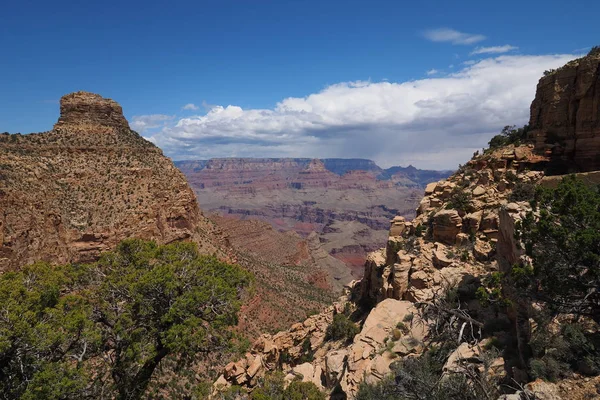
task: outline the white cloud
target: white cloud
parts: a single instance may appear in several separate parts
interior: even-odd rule
[[[426,74],[429,76],[434,75],[439,73],[440,72],[436,69],[431,69],[426,72]]]
[[[145,115],[133,116],[130,124],[132,129],[141,133],[142,133],[150,129],[160,128],[166,126],[167,122],[174,119],[176,117],[162,114],[152,114],[150,115]]]
[[[429,40],[436,42],[449,42],[455,45],[469,45],[477,43],[486,39],[485,35],[477,34],[472,34],[460,32],[456,30],[448,28],[439,28],[437,29],[428,30],[423,33],[423,36]]]
[[[509,52],[518,49],[518,47],[510,45],[507,44],[502,46],[480,47],[476,48],[475,50],[470,53],[471,55],[482,54],[497,54]]]
[[[503,55],[478,61],[450,75],[403,82],[377,82],[363,81],[338,83],[302,98],[292,97],[283,99],[272,109],[246,109],[233,105],[212,107],[205,115],[181,118],[147,137],[175,159],[185,159],[219,157],[359,157],[372,159],[384,166],[412,164],[422,168],[453,168],[469,159],[474,151],[483,147],[505,125],[526,123],[529,118],[529,106],[534,97],[536,85],[544,70],[560,67],[574,55],[512,56]]]
[[[199,107],[192,103],[189,103],[182,107],[183,110],[198,110],[199,108]]]

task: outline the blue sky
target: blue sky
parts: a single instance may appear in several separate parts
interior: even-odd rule
[[[28,133],[50,129],[58,117],[58,101],[61,95],[78,90],[92,91],[119,101],[133,127],[162,147],[173,158],[203,158],[215,156],[365,156],[385,165],[412,163],[422,167],[452,167],[472,149],[483,145],[492,131],[508,123],[524,123],[540,72],[582,54],[600,41],[600,2],[586,0],[573,7],[559,1],[448,2],[352,1],[243,1],[114,2],[20,1],[4,2],[0,19],[0,45],[3,55],[0,65],[0,131]],[[488,103],[477,120],[465,127],[458,120],[484,101]],[[508,92],[497,80],[499,76],[517,89]]]

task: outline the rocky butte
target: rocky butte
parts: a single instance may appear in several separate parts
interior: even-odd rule
[[[210,234],[211,225],[201,213],[194,195],[183,175],[159,149],[130,129],[120,106],[115,102],[92,93],[78,92],[64,96],[60,103],[60,116],[52,131],[28,135],[0,134],[0,271],[41,260],[62,263],[88,261],[96,257],[103,251],[113,248],[119,241],[132,236],[166,243],[178,240],[195,240],[206,253],[217,249]]]

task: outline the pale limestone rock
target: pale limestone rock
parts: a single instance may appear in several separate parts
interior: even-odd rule
[[[489,242],[476,239],[473,249],[473,254],[476,260],[483,262],[488,261],[492,252],[492,247]]]
[[[536,399],[543,400],[563,400],[559,393],[558,387],[555,384],[541,380],[542,379],[537,379],[536,381],[529,383],[525,386],[525,392]]]
[[[428,195],[432,194],[435,191],[438,184],[437,182],[433,182],[428,184],[427,185],[425,189],[425,194]]]
[[[434,266],[441,269],[442,268],[448,267],[453,264],[453,260],[452,260],[446,256],[448,251],[446,247],[440,243],[436,243],[436,248],[433,253],[433,257],[432,258]]]
[[[343,375],[346,363],[347,350],[331,351],[325,357],[325,375],[326,381],[328,386],[332,387],[336,385],[339,381]]]
[[[456,237],[456,241],[455,243],[457,247],[464,247],[469,245],[470,244],[470,240],[469,235],[468,235],[465,233],[459,233]]]
[[[483,215],[483,211],[481,210],[479,211],[467,214],[463,219],[463,221],[465,225],[469,232],[477,232],[479,229]]]
[[[400,340],[396,341],[392,349],[392,352],[397,354],[402,357],[404,357],[410,354],[421,354],[423,350],[423,346],[421,342],[413,338],[401,338]]]
[[[486,193],[486,191],[485,187],[480,185],[475,188],[472,193],[473,195],[473,196],[477,197],[482,195]]]
[[[438,208],[442,206],[442,200],[436,197],[434,197],[430,199],[430,207],[434,208]]]
[[[481,351],[481,345],[471,345],[463,341],[449,356],[443,368],[443,373],[461,373],[468,364],[480,364],[483,362],[480,357]]]
[[[462,219],[456,210],[442,210],[434,215],[433,222],[433,234],[434,240],[448,244],[455,244],[456,236],[461,232],[462,226]]]
[[[391,222],[391,228],[390,226],[389,236],[401,236],[406,229],[406,226],[404,217],[400,216],[396,216]]]
[[[315,372],[314,366],[310,363],[307,362],[296,366],[292,368],[293,373],[296,375],[301,375],[302,377],[302,381],[305,382],[311,382],[314,376],[314,372]]]
[[[428,197],[424,197],[421,201],[418,207],[417,211],[417,215],[419,215],[423,213],[430,208],[430,200]]]
[[[483,230],[498,229],[499,225],[499,219],[498,214],[494,212],[489,212],[491,213],[486,213],[483,218],[479,229]]]

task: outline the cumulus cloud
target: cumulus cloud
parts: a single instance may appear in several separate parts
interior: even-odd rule
[[[537,82],[545,70],[559,67],[575,56],[571,55],[513,56],[504,55],[478,61],[452,74],[404,82],[378,82],[362,81],[337,83],[305,97],[287,97],[269,109],[244,109],[236,105],[214,106],[203,115],[181,118],[147,137],[175,159],[198,159],[215,157],[357,157],[373,159],[382,166],[411,164],[423,168],[451,169],[469,159],[474,151],[483,147],[505,125],[526,123]]]
[[[470,53],[471,55],[484,54],[497,54],[509,52],[518,49],[518,47],[510,45],[506,44],[508,45],[499,46],[481,47],[476,48],[475,50]]]
[[[199,108],[199,107],[192,103],[189,103],[182,107],[183,110],[198,110]]]
[[[486,36],[479,34],[471,34],[458,31],[453,29],[447,28],[439,28],[437,29],[428,30],[423,33],[423,36],[429,40],[436,42],[449,42],[455,45],[469,45],[477,43],[486,39]]]
[[[160,114],[152,114],[150,115],[145,115],[133,116],[132,120],[130,124],[132,129],[141,133],[147,132],[147,130],[164,127],[167,123],[176,117],[168,115]]]
[[[434,75],[439,73],[440,72],[436,69],[431,69],[426,72],[426,74],[429,76]]]

